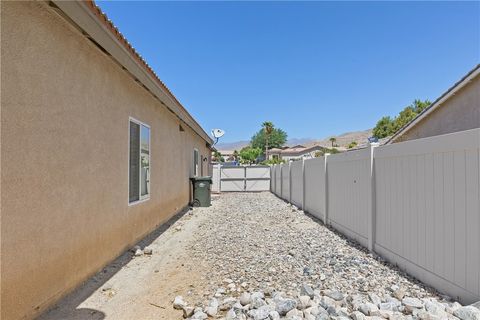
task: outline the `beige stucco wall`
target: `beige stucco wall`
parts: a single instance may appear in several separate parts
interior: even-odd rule
[[[209,154],[204,140],[184,125],[185,132],[180,132],[178,119],[132,79],[125,71],[43,3],[1,1],[1,8],[1,279],[1,319],[15,319],[32,318],[163,222],[187,205],[189,200],[189,177],[192,165],[193,148],[197,147],[204,156]],[[151,200],[128,207],[128,135],[129,116],[151,125]]]
[[[397,138],[392,142],[398,142],[433,136],[461,131],[472,129],[480,127],[480,77],[476,77],[472,81],[462,88],[454,95],[447,100],[432,113],[425,118],[411,129]]]

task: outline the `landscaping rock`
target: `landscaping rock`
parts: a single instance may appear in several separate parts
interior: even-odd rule
[[[183,317],[186,318],[190,317],[192,316],[194,312],[194,308],[192,307],[185,306],[181,309],[183,310]]]
[[[477,308],[473,306],[465,306],[459,308],[455,310],[453,314],[457,317],[463,320],[480,320],[480,310]]]
[[[351,318],[354,320],[365,320],[366,318],[366,317],[363,312],[358,311],[354,311],[351,315]]]
[[[198,312],[195,312],[191,318],[191,319],[200,320],[207,319],[208,317],[209,316],[205,313],[201,311],[196,311]]]
[[[470,305],[471,306],[475,307],[480,310],[480,301],[477,302]]]
[[[186,307],[187,305],[187,303],[183,300],[182,296],[176,296],[173,302],[173,307],[176,309],[180,310]]]
[[[221,311],[225,311],[231,309],[233,306],[237,301],[238,300],[232,297],[228,297],[223,300],[219,306],[219,310]]]
[[[302,295],[306,295],[310,297],[312,300],[314,297],[314,291],[309,285],[303,284],[301,287],[300,294]]]
[[[379,311],[378,307],[374,304],[370,303],[366,303],[361,305],[360,305],[358,309],[361,312],[365,315],[368,316],[373,316],[378,315],[378,311]]]
[[[416,298],[407,297],[402,300],[402,304],[406,306],[406,307],[415,308],[423,308],[423,303],[420,299]]]
[[[239,301],[241,305],[245,306],[246,305],[250,304],[252,300],[251,297],[250,293],[246,292],[244,292],[240,297]]]
[[[330,291],[330,290],[326,292],[326,295],[331,298],[337,301],[343,300],[342,299],[346,296],[343,293],[337,290]]]
[[[295,309],[297,305],[297,303],[295,300],[291,299],[281,299],[277,301],[276,302],[276,311],[282,316],[286,315],[287,313],[293,309]]]
[[[213,298],[209,303],[209,304],[205,309],[205,313],[209,316],[213,317],[218,313],[218,309],[219,305],[218,300],[215,298]]]
[[[279,319],[288,315],[291,319],[324,320],[354,319],[369,320],[384,318],[392,320],[423,319],[453,319],[455,311],[460,315],[473,313],[471,309],[461,310],[461,305],[451,301],[389,264],[383,259],[327,227],[301,210],[292,211],[286,203],[269,193],[236,193],[222,195],[213,202],[211,207],[193,209],[196,215],[206,215],[206,222],[198,226],[197,235],[188,250],[189,259],[182,263],[182,268],[189,269],[196,265],[206,264],[210,271],[202,275],[202,283],[191,290],[195,294],[183,293],[192,305],[203,306],[192,316],[202,317],[209,307],[205,302],[217,297],[217,313],[212,317],[232,320],[249,319]]]
[[[309,296],[305,295],[299,297],[299,302],[297,306],[298,309],[303,310],[311,306],[310,301],[311,300]]]

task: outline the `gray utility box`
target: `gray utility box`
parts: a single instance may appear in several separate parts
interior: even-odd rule
[[[189,179],[192,181],[193,189],[193,198],[192,205],[195,207],[207,207],[211,206],[211,191],[212,177],[208,176],[202,177],[194,177]]]

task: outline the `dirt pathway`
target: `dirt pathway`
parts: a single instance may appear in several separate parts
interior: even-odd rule
[[[142,248],[147,245],[154,250],[152,255],[135,256],[132,252],[127,252],[105,268],[39,318],[43,320],[75,319],[73,320],[103,319],[173,319],[181,317],[181,312],[172,308],[172,297],[190,292],[191,297],[199,294],[197,288],[202,288],[206,281],[202,276],[209,270],[209,266],[201,263],[189,264],[184,262],[189,261],[187,248],[192,246],[195,240],[199,225],[206,222],[207,217],[204,213],[211,208],[195,208],[172,220],[167,225],[163,226],[139,243]]]

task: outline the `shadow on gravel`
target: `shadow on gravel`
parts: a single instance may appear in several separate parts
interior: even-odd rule
[[[39,320],[62,320],[66,319],[73,320],[103,320],[106,316],[102,311],[88,308],[78,308],[79,305],[88,298],[133,259],[134,254],[129,247],[119,256],[114,260],[106,265],[99,271],[61,299],[37,318]],[[187,206],[179,212],[135,244],[139,246],[143,249],[150,244],[167,230],[177,221],[185,215],[192,208]],[[109,289],[104,287],[105,291]]]

